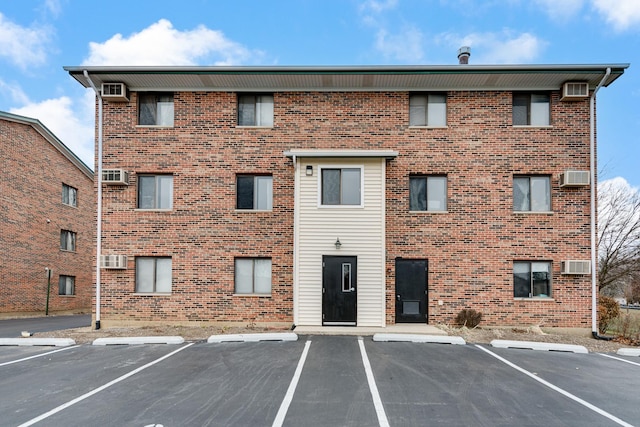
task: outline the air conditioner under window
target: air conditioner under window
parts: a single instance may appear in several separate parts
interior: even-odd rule
[[[108,101],[115,102],[127,102],[129,101],[126,84],[122,83],[103,83],[101,93],[103,99]]]
[[[103,269],[127,269],[127,256],[123,255],[101,255],[100,260],[100,267]]]
[[[120,169],[106,169],[102,171],[102,183],[109,185],[129,185],[129,175],[127,171]]]
[[[569,275],[587,275],[591,274],[591,265],[590,261],[576,260],[568,260],[566,261],[562,261],[561,266],[561,270],[562,274]]]
[[[589,87],[587,82],[567,82],[563,84],[561,101],[579,101],[589,97]]]
[[[579,186],[585,186],[590,184],[590,171],[570,170],[565,170],[560,176],[560,187]]]

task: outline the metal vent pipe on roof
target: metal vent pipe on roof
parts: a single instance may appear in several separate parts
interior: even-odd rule
[[[468,46],[462,46],[458,51],[458,56],[459,64],[463,65],[467,65],[469,63],[470,51],[470,47]]]

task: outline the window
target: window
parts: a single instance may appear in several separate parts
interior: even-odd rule
[[[154,126],[163,126],[172,127],[174,124],[174,101],[172,93],[139,93],[139,125]]]
[[[551,263],[547,262],[514,262],[513,272],[514,276],[514,297],[519,298],[542,297],[551,297]]]
[[[514,211],[538,211],[547,212],[551,210],[550,177],[546,176],[527,176],[523,177],[514,177],[513,182],[513,207]]]
[[[141,293],[170,293],[172,286],[172,257],[136,257],[136,292]]]
[[[71,276],[60,275],[59,280],[59,295],[74,295],[75,289],[75,277]]]
[[[446,126],[446,94],[442,93],[429,93],[427,94],[414,94],[410,95],[410,126]]]
[[[138,209],[172,209],[173,187],[173,176],[169,175],[140,175],[138,178]]]
[[[410,211],[446,211],[447,207],[447,176],[410,176]]]
[[[237,175],[237,209],[256,210],[272,210],[272,176]]]
[[[238,95],[238,126],[273,126],[273,95]]]
[[[271,294],[271,273],[272,263],[270,258],[235,258],[235,294]]]
[[[68,230],[61,230],[60,239],[60,246],[61,250],[72,251],[76,251],[76,233]]]
[[[550,98],[548,94],[524,93],[513,93],[513,113],[512,124],[515,126],[550,126]]]
[[[342,168],[328,169],[321,169],[321,175],[322,179],[321,186],[321,205],[361,205],[361,168]]]
[[[73,187],[63,184],[62,187],[62,203],[70,206],[77,207],[77,189]]]

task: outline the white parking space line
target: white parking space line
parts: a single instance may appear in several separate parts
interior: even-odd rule
[[[274,427],[280,427],[282,426],[295,392],[308,354],[311,343],[309,339],[306,343],[291,382],[272,425]]]
[[[530,372],[520,367],[487,349],[479,345],[475,346],[493,357],[542,384],[582,405],[597,413],[622,426],[629,427],[634,427],[634,426],[597,407],[562,389],[542,379]]]
[[[113,380],[110,382],[74,399],[47,412],[22,424],[17,427],[25,427],[30,426],[47,418],[77,403],[102,391],[136,374],[164,360],[193,345],[195,343],[190,343],[172,352],[134,370]]]
[[[2,363],[0,363],[0,367],[12,364],[21,362],[32,359],[41,357],[55,353],[68,350],[79,347],[79,345],[75,345],[77,346],[67,347],[47,352],[44,353],[31,356],[20,359]]]
[[[624,359],[617,357],[601,353],[597,353],[604,357],[610,358],[616,360],[630,364],[637,366],[640,366],[640,363],[635,362]]]
[[[389,423],[382,403],[378,389],[374,378],[373,373],[366,351],[363,340],[360,337],[358,341],[367,379],[372,396],[378,420],[381,427],[389,427]]]

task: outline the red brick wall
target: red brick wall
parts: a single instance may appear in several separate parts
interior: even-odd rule
[[[52,269],[49,309],[50,313],[62,311],[89,311],[91,304],[94,243],[94,233],[93,213],[95,209],[95,199],[92,180],[68,160],[30,125],[0,119],[0,227],[0,313],[44,312],[46,307],[47,285],[46,266]],[[76,295],[72,296],[58,296],[58,280],[61,275],[75,276]],[[61,229],[77,232],[76,252],[60,251],[60,233]],[[78,207],[70,207],[62,203],[62,183],[78,188]]]
[[[104,254],[124,254],[130,256],[128,271],[102,270],[102,318],[124,320],[201,320],[279,322],[293,322],[293,167],[284,150],[311,148],[390,149],[399,151],[399,156],[387,164],[387,323],[394,323],[394,264],[397,257],[429,259],[429,323],[450,322],[462,308],[474,308],[484,313],[484,324],[539,324],[547,326],[587,327],[590,320],[590,276],[560,276],[560,261],[567,259],[589,259],[589,187],[559,189],[557,176],[566,169],[589,169],[589,101],[565,103],[552,94],[552,128],[515,128],[511,126],[511,92],[449,92],[447,129],[408,128],[408,93],[275,93],[274,128],[236,128],[236,97],[234,93],[175,93],[175,128],[136,127],[136,93],[128,104],[106,103],[104,110],[104,167],[129,169],[132,178],[129,187],[104,187]],[[552,176],[552,214],[514,214],[512,207],[512,179],[514,174],[547,174]],[[513,260],[552,261],[553,271],[553,299],[520,301],[513,298]],[[408,179],[411,173],[448,175],[448,213],[415,213],[408,210]],[[234,256],[273,257],[272,297],[234,296]],[[170,296],[135,295],[134,256],[173,256],[173,290]],[[274,195],[273,212],[239,212],[235,210],[235,176],[239,173],[273,173]],[[170,212],[136,212],[136,173],[174,173],[174,209]]]

